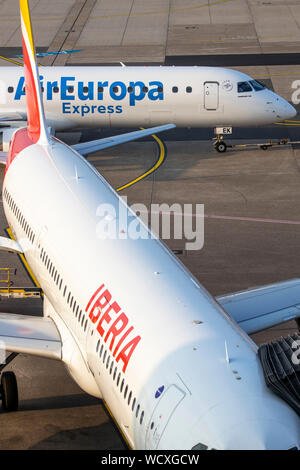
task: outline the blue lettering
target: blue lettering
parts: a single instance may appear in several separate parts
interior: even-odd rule
[[[106,107],[104,106],[98,106],[98,112],[102,114],[103,113],[105,113],[106,109]]]
[[[78,82],[78,98],[81,100],[93,100],[94,98],[94,82],[88,82],[88,87],[85,87],[83,82]],[[88,88],[88,91],[86,92],[85,93],[84,88]]]
[[[98,100],[103,100],[103,95],[104,87],[107,87],[108,85],[108,81],[104,81],[106,82],[98,82]]]
[[[81,116],[84,117],[84,115],[89,113],[90,111],[90,107],[87,105],[83,105],[85,106],[81,106]]]
[[[67,102],[63,102],[65,103],[62,103],[62,112],[65,114],[71,114],[70,108],[71,106],[71,104]]]
[[[122,108],[123,107],[119,105],[117,106],[116,107],[116,114],[122,113],[123,112]]]
[[[111,84],[109,92],[112,99],[117,100],[122,100],[125,98],[127,91],[126,85],[123,82],[117,81]],[[114,91],[114,88],[118,88],[118,91]],[[120,94],[116,94],[119,93],[119,87],[121,92]]]
[[[53,98],[53,88],[58,87],[58,82],[56,81],[52,82],[47,82],[47,100],[50,100],[50,102]]]
[[[163,86],[162,82],[158,81],[151,81],[153,82],[149,82],[149,86],[154,86],[156,87],[150,90],[149,89],[148,95],[149,99],[153,101],[158,100],[162,100],[164,99],[163,92],[164,91],[159,91],[159,88],[161,88],[161,90],[163,90]]]
[[[139,81],[135,82],[130,82],[129,84],[133,89],[132,93],[129,94],[129,100],[130,106],[135,106],[135,101],[139,101],[143,100],[145,96],[145,92],[143,92],[143,88],[145,85],[143,82]],[[139,94],[136,94],[136,87],[139,87]]]
[[[70,94],[67,94],[68,88],[74,84],[67,83],[69,82],[67,81],[75,81],[75,77],[61,77],[61,100],[73,100],[75,99],[74,95]]]
[[[109,105],[107,108],[108,114],[110,114],[114,113],[114,106]]]
[[[16,100],[20,100],[22,96],[26,95],[25,94],[25,91],[23,91],[24,87],[24,82],[25,80],[23,76],[21,77],[20,78],[17,87],[14,99]]]

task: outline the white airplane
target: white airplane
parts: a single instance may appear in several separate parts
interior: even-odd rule
[[[246,74],[234,70],[212,67],[133,67],[41,67],[40,71],[46,117],[48,125],[58,131],[77,128],[134,127],[166,124],[172,122],[178,127],[200,127],[253,126],[271,124],[279,120],[290,119],[296,115],[296,109],[282,98]],[[25,91],[23,69],[14,67],[3,67],[1,71],[0,92],[0,124],[7,127],[2,129],[3,151],[7,151],[10,138],[16,127],[26,125]]]
[[[300,425],[297,406],[293,402],[287,386],[281,398],[267,387],[257,347],[248,334],[299,316],[300,292],[300,279],[254,289],[214,299],[197,280],[159,240],[150,238],[134,240],[124,236],[124,225],[133,219],[150,235],[148,230],[98,172],[78,152],[51,136],[45,120],[33,44],[27,0],[20,0],[27,97],[28,127],[17,130],[11,140],[2,192],[4,209],[15,240],[1,239],[1,249],[23,253],[43,290],[44,296],[44,316],[40,317],[0,313],[0,341],[7,351],[30,354],[62,361],[78,385],[86,392],[102,400],[109,409],[131,449],[281,449],[300,448]],[[96,232],[98,206],[105,203],[116,208],[117,219],[108,218],[108,224],[119,223],[120,237],[99,239]],[[18,393],[14,374],[9,371],[1,373],[2,404],[6,410],[17,409]],[[126,210],[128,220],[120,220],[119,206]]]

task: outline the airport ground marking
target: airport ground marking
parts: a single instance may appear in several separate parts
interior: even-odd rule
[[[138,177],[122,186],[116,189],[117,193],[137,183],[156,171],[157,171],[160,166],[164,163],[167,154],[165,145],[164,144],[154,133],[152,136],[158,145],[159,151],[159,155],[157,160],[153,166],[148,170]]]
[[[40,288],[41,287],[38,282],[27,261],[24,255],[22,254],[17,254],[23,266],[29,277],[35,286],[36,287]],[[6,228],[5,230],[4,228],[5,233],[7,234],[10,239],[15,240],[11,230],[10,228]]]

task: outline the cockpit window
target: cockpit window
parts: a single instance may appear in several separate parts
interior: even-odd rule
[[[238,88],[238,93],[247,92],[251,92],[252,90],[252,88],[248,82],[238,82],[237,86]]]
[[[255,91],[259,91],[265,89],[265,86],[261,83],[255,80],[251,80],[249,83],[251,84]]]

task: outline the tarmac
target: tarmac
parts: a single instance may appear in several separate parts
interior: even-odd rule
[[[300,277],[300,150],[299,145],[286,145],[263,151],[258,148],[230,149],[224,154],[217,153],[211,144],[212,129],[176,129],[160,136],[168,152],[163,164],[149,175],[119,193],[128,197],[129,204],[143,203],[148,207],[154,203],[204,204],[204,247],[198,251],[185,251],[185,240],[165,240],[165,242],[208,290],[213,296],[289,279]],[[277,93],[291,101],[294,81],[300,80],[300,62],[296,59],[300,51],[300,5],[293,1],[267,2],[236,0],[221,1],[191,0],[153,0],[51,1],[51,9],[45,0],[31,0],[32,14],[37,46],[40,51],[55,51],[67,49],[82,49],[79,53],[44,57],[40,62],[44,65],[76,65],[127,62],[141,65],[148,64],[162,65],[173,60],[184,66],[188,60],[195,62],[215,61],[215,65],[231,66],[266,82]],[[14,450],[19,449],[89,449],[124,449],[125,445],[112,420],[100,401],[82,392],[60,362],[20,355],[6,368],[15,372],[18,380],[20,401],[20,411],[8,413],[0,411],[0,449]],[[144,174],[158,159],[158,145],[152,138],[126,144],[90,155],[88,159],[116,189]],[[8,59],[20,53],[20,40],[18,2],[5,0],[1,2],[0,54]],[[291,125],[282,124],[252,129],[234,129],[232,141],[263,141],[273,138],[287,137],[300,141],[300,120],[297,116]],[[31,287],[32,282],[18,256],[0,252],[0,267],[11,269],[13,287]],[[0,304],[0,311],[38,315],[42,314],[42,300],[2,300]],[[290,322],[253,335],[252,339],[258,344],[296,332],[296,322]],[[119,132],[106,130],[68,133],[59,137],[67,141],[86,140]],[[2,234],[7,225],[0,199],[0,225]],[[7,61],[1,59],[0,66],[8,66]]]

